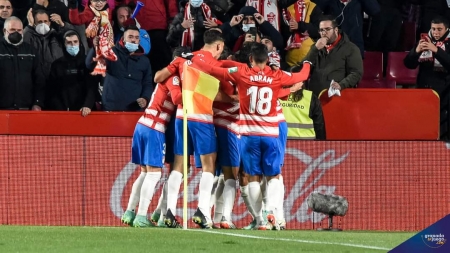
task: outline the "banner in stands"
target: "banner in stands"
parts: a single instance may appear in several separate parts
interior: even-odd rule
[[[326,215],[314,213],[308,208],[306,199],[313,191],[344,196],[348,199],[349,209],[345,217],[335,217],[334,226],[349,230],[371,230],[414,231],[421,230],[446,215],[450,209],[448,198],[450,194],[450,147],[441,142],[389,142],[373,141],[329,142],[288,140],[285,164],[283,171],[285,190],[284,205],[288,229],[313,229],[327,226]],[[35,136],[12,136],[0,136],[0,191],[0,224],[28,225],[121,226],[120,219],[127,204],[132,185],[139,172],[138,167],[130,162],[130,137]],[[194,168],[189,175],[188,199],[189,217],[193,214],[197,204],[198,186],[201,172]],[[251,220],[242,200],[238,195],[235,203],[233,220],[238,227],[246,226]],[[149,210],[149,216],[157,204],[163,182],[168,177],[165,169]],[[177,214],[181,217],[183,188],[180,190]]]

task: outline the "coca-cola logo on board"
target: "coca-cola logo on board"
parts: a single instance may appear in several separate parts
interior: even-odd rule
[[[314,222],[318,222],[325,218],[325,215],[311,212],[308,212],[307,197],[313,192],[320,192],[326,194],[333,194],[336,190],[336,185],[326,185],[320,184],[320,179],[329,171],[343,162],[349,156],[350,151],[340,156],[337,156],[335,150],[326,150],[315,158],[298,149],[292,148],[286,148],[286,155],[290,155],[299,161],[299,169],[291,168],[289,173],[284,173],[285,183],[288,179],[294,182],[291,187],[286,184],[286,188],[284,205],[286,221],[298,222],[301,223],[309,221]],[[116,178],[111,189],[110,196],[110,208],[113,214],[119,218],[123,215],[124,210],[121,204],[124,190],[130,180],[135,181],[131,177],[138,167],[130,161],[120,172]],[[191,169],[188,178],[188,216],[191,217],[195,211],[196,207],[194,204],[198,197],[198,185],[200,181],[201,174],[199,170]],[[245,208],[239,210],[246,210],[242,213],[234,212],[233,221],[237,222],[246,217],[248,213]],[[242,198],[237,198],[236,207],[244,204]],[[182,216],[182,206],[178,206],[177,211],[177,215]],[[163,184],[163,179],[156,186],[156,193]],[[178,195],[179,199],[183,198],[183,190]],[[163,178],[167,176],[167,169],[165,171]],[[156,200],[160,197],[155,195],[153,199]],[[238,207],[233,210],[237,211]]]

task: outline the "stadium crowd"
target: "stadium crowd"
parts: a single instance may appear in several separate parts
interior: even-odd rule
[[[325,88],[338,90],[357,87],[364,82],[364,60],[367,51],[377,51],[386,55],[394,51],[409,51],[404,60],[404,67],[418,70],[416,88],[433,88],[441,98],[441,139],[449,140],[450,82],[450,36],[449,32],[450,0],[151,0],[0,0],[0,20],[2,40],[0,44],[0,110],[39,110],[80,111],[84,117],[92,111],[143,111],[133,138],[133,162],[141,165],[142,171],[134,185],[122,222],[136,226],[149,226],[153,223],[146,218],[155,185],[160,179],[163,160],[172,163],[170,176],[166,184],[157,209],[150,219],[155,223],[172,227],[179,226],[174,211],[182,177],[182,138],[180,122],[182,115],[181,94],[182,74],[188,64],[220,79],[219,91],[211,105],[212,113],[202,111],[189,119],[188,124],[196,166],[203,169],[199,192],[199,204],[193,219],[201,227],[235,228],[231,216],[237,179],[241,188],[241,195],[254,219],[248,228],[277,229],[285,227],[282,208],[284,193],[281,172],[283,156],[270,149],[283,149],[287,137],[302,139],[326,139],[323,114],[318,96]],[[413,36],[400,36],[405,23],[414,23]],[[223,197],[215,202],[215,215],[212,219],[210,199],[215,195]],[[242,159],[240,152],[260,155]],[[169,151],[169,143],[174,143],[173,151]],[[244,79],[258,84],[251,86]],[[262,160],[257,166],[252,160]],[[221,169],[216,171],[216,161]]]

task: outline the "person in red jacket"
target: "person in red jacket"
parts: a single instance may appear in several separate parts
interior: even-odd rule
[[[89,0],[89,5],[87,5],[83,12],[79,13],[77,4],[77,0],[68,0],[69,15],[70,23],[74,25],[85,25],[87,28],[95,16],[93,9],[99,12],[107,10],[108,12],[108,17],[111,23],[112,19],[112,14],[107,3],[107,0]],[[93,47],[93,38],[89,38],[88,43],[89,47]]]

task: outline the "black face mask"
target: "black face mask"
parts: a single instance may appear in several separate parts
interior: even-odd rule
[[[20,33],[16,32],[12,33],[11,32],[8,36],[8,39],[10,43],[15,44],[19,43],[22,39],[22,35]]]

